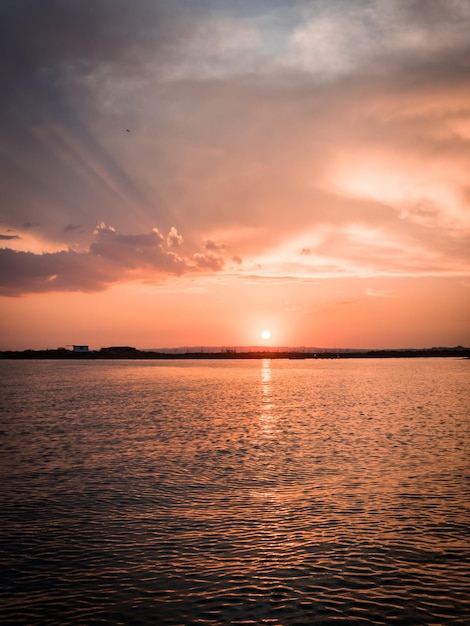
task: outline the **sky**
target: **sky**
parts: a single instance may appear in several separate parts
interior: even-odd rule
[[[146,348],[189,346],[310,346],[340,348],[395,348],[470,345],[470,0],[40,0],[2,0],[0,7],[0,108],[3,122],[0,137],[0,349],[38,349],[80,344],[96,349],[117,344]],[[271,338],[261,339],[261,331],[270,330]]]

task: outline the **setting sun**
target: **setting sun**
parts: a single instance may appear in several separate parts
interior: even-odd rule
[[[263,330],[261,333],[261,337],[263,340],[267,340],[271,338],[271,332],[268,330]]]

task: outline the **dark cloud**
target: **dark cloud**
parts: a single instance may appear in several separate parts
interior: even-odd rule
[[[395,3],[396,10],[402,17],[403,21],[411,27],[413,25],[428,28],[436,28],[436,36],[445,24],[445,30],[451,28],[456,28],[460,30],[465,22],[470,17],[470,8],[466,0],[409,0],[406,2],[401,2]]]
[[[65,232],[73,232],[78,230],[82,227],[79,225],[73,224],[69,224],[65,226],[63,230]]]
[[[11,240],[20,239],[20,236],[16,235],[8,235],[0,234],[0,240]]]
[[[115,229],[100,223],[95,232],[95,239],[88,251],[80,252],[70,250],[39,254],[0,248],[0,295],[15,296],[33,292],[64,291],[80,291],[89,292],[105,290],[109,285],[127,279],[130,275],[134,278],[159,279],[166,275],[181,275],[187,273],[210,272],[222,270],[225,264],[225,257],[208,254],[196,254],[191,257],[181,257],[165,247],[164,238],[156,229],[148,233],[127,235],[117,233]]]
[[[54,253],[35,254],[30,252],[16,251],[8,249],[0,249],[0,294],[8,296],[15,296],[27,293],[58,291],[81,291],[90,292],[103,290],[118,278],[118,272],[107,262],[94,258],[88,253],[78,253],[71,251],[62,251]]]
[[[90,254],[109,260],[117,266],[132,270],[140,268],[150,268],[174,274],[182,274],[189,269],[187,260],[178,256],[172,252],[163,248],[164,238],[156,229],[149,233],[136,235],[119,235],[114,229],[101,225],[96,230],[97,240],[90,245]]]
[[[131,67],[140,60],[147,46],[156,44],[165,47],[171,39],[171,23],[178,20],[178,12],[169,11],[163,1],[139,0],[131,4],[125,0],[97,0],[93,2],[75,2],[67,0],[43,0],[39,3],[34,0],[3,0],[1,8],[1,50],[9,68],[16,78],[27,78],[34,72],[42,70],[45,79],[50,77],[59,66],[63,72],[85,73],[98,63],[116,62],[125,63]]]
[[[204,248],[207,250],[212,251],[223,250],[227,248],[227,245],[223,243],[218,243],[210,239],[209,239],[205,241]]]

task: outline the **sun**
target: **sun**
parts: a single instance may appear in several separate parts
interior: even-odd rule
[[[268,330],[266,329],[261,332],[261,337],[263,340],[267,340],[271,338],[271,332]]]

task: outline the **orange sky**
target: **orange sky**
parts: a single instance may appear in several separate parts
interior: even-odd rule
[[[5,85],[1,103],[5,131],[1,149],[0,283],[2,326],[0,349],[51,348],[76,343],[98,348],[110,345],[148,347],[261,345],[260,330],[272,330],[268,345],[371,348],[470,345],[470,184],[470,82],[468,78],[470,6],[467,2],[427,0],[405,3],[395,0],[321,1],[181,2],[146,1],[65,5],[57,0],[44,0],[40,7],[33,2],[9,3],[0,8]]]

